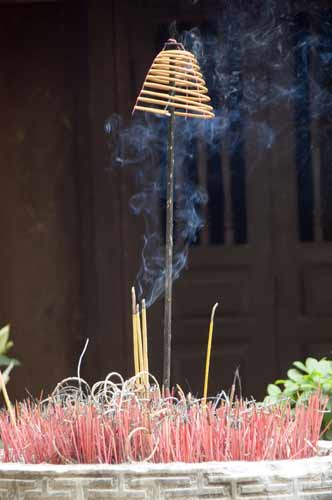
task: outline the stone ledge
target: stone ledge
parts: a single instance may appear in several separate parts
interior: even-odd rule
[[[173,463],[169,464],[80,465],[52,465],[0,464],[0,500],[46,500],[50,499],[65,500],[172,500],[205,500],[210,499],[221,500],[332,500],[332,456],[323,456],[308,459],[296,460],[253,462],[212,462],[196,464]],[[332,445],[323,445],[329,452]]]

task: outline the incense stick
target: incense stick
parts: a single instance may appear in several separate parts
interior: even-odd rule
[[[138,352],[138,356],[139,364],[138,362],[139,368],[139,372],[144,371],[143,351],[142,338],[142,332],[140,318],[140,313],[139,304],[137,304],[136,309],[136,316],[137,336]],[[141,378],[141,383],[143,382]]]
[[[149,370],[148,357],[148,352],[147,331],[147,323],[146,306],[145,299],[143,299],[142,302],[142,337],[143,349],[143,353],[144,371],[147,372],[145,378],[145,382],[147,388],[148,385],[148,374]]]
[[[134,361],[134,365],[135,374],[136,376],[139,371],[139,366],[138,345],[137,329],[136,314],[136,298],[135,289],[136,288],[132,287],[132,316],[133,338],[133,347]]]
[[[173,230],[174,216],[173,212],[174,204],[174,139],[175,117],[174,110],[171,108],[171,114],[168,125],[168,154],[167,177],[167,194],[166,217],[166,244],[165,267],[165,291],[164,314],[164,340],[163,381],[164,388],[169,390],[170,384],[171,356],[171,346],[172,306],[172,289],[173,267]]]
[[[206,358],[205,373],[204,387],[203,398],[203,403],[206,404],[207,395],[208,389],[209,374],[210,362],[211,355],[212,339],[213,335],[214,317],[217,306],[218,308],[218,303],[216,303],[213,307],[211,313],[209,329],[208,341]]]

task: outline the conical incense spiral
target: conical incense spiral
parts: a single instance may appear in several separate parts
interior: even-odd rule
[[[165,269],[165,295],[164,318],[164,345],[163,384],[165,388],[170,388],[171,343],[172,291],[173,259],[173,226],[174,166],[175,160],[174,153],[175,117],[210,119],[214,117],[213,109],[210,104],[207,88],[196,57],[173,39],[169,39],[164,46],[163,50],[156,56],[148,72],[132,112],[142,111],[169,116],[168,131],[167,189],[166,222]]]
[[[170,116],[172,109],[175,115],[191,118],[196,118],[209,119],[214,117],[213,107],[209,104],[210,100],[204,78],[200,70],[198,62],[195,56],[188,51],[184,50],[183,46],[170,39],[165,45],[163,50],[156,56],[149,70],[133,110],[145,111],[157,114]]]

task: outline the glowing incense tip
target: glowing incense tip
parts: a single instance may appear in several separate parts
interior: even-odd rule
[[[210,361],[211,355],[212,341],[213,333],[214,321],[215,311],[219,304],[217,303],[216,302],[212,309],[211,314],[209,328],[208,342],[207,349],[206,359],[205,372],[204,388],[203,395],[203,404],[207,404],[206,403],[208,388],[209,375]]]

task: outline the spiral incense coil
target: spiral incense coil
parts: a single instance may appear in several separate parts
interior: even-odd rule
[[[210,100],[205,82],[199,67],[196,57],[191,53],[185,50],[181,44],[179,44],[174,40],[170,39],[165,45],[163,49],[155,58],[147,75],[140,93],[134,106],[133,113],[137,110],[149,112],[157,114],[170,116],[172,109],[175,115],[193,118],[209,119],[214,117],[213,107],[209,104]]]

